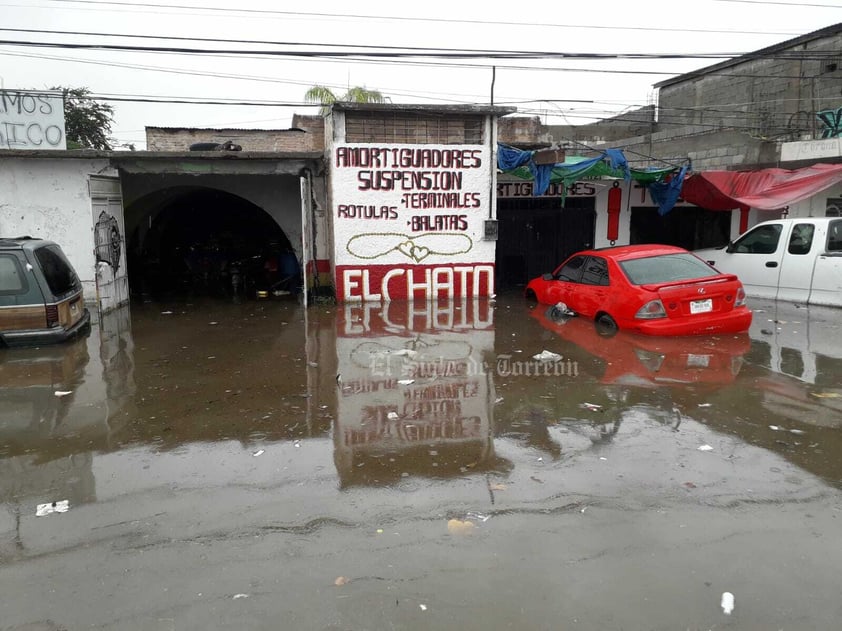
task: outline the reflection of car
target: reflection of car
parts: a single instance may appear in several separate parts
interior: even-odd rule
[[[527,297],[549,305],[562,303],[577,314],[596,321],[602,332],[612,334],[621,329],[652,335],[692,335],[742,332],[749,328],[753,316],[745,304],[745,294],[738,278],[730,274],[722,274],[688,251],[674,246],[652,245],[633,245],[578,252],[567,259],[551,274],[546,274],[529,282],[525,292]]]
[[[750,351],[751,339],[747,333],[711,336],[659,338],[643,336],[621,331],[608,342],[592,323],[583,319],[558,317],[553,309],[537,307],[530,313],[543,327],[605,362],[605,371],[601,378],[602,383],[625,385],[718,384],[732,383],[743,365],[743,356]]]
[[[58,245],[49,241],[26,237],[14,239],[0,239],[0,346],[38,345],[61,342],[89,330],[91,316],[83,303],[82,286],[73,268]]]
[[[79,428],[67,429],[65,420],[75,405],[76,392],[84,378],[89,359],[87,340],[79,339],[67,344],[45,348],[26,348],[6,350],[0,356],[0,421],[0,454],[10,453],[24,453],[36,446],[44,446],[44,441],[76,432]],[[84,415],[93,422],[97,417],[87,405]],[[58,390],[73,392],[60,398],[54,394]]]

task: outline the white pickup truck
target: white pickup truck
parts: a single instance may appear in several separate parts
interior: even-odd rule
[[[736,274],[740,279],[747,294],[751,296],[810,304],[842,307],[842,218],[790,218],[767,221],[756,225],[725,247],[711,249],[695,250],[695,254],[722,272]]]

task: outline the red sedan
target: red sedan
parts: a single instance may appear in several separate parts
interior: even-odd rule
[[[685,249],[662,245],[634,245],[582,251],[572,255],[553,272],[531,280],[525,290],[526,297],[548,305],[562,303],[577,315],[595,320],[601,333],[610,334],[620,329],[651,335],[697,335],[717,333],[736,333],[746,331],[751,324],[752,314],[745,304],[745,292],[739,279],[734,274],[723,274]]]

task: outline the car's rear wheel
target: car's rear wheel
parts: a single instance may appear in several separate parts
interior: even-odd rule
[[[605,313],[601,313],[597,317],[595,321],[596,330],[599,335],[603,337],[611,337],[617,334],[619,328],[615,320],[609,315]]]

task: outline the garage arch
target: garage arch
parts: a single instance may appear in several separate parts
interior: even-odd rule
[[[128,236],[129,282],[133,295],[152,299],[185,295],[204,294],[216,296],[246,295],[257,286],[269,285],[278,280],[269,271],[278,272],[279,261],[284,261],[290,274],[297,263],[296,248],[277,220],[262,207],[240,195],[219,188],[193,183],[165,187],[148,193],[126,204],[125,210]]]

